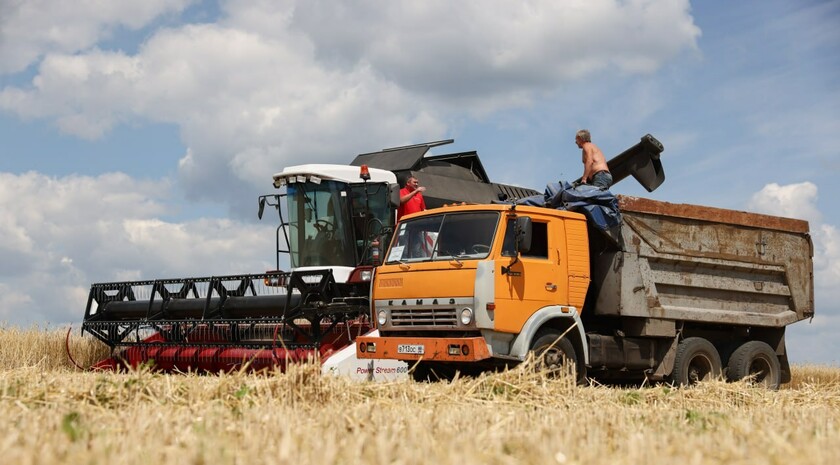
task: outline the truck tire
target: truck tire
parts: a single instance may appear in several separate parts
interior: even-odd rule
[[[681,386],[690,386],[702,381],[710,380],[720,377],[722,369],[720,355],[712,343],[702,337],[691,337],[681,340],[677,347],[674,366],[670,379],[673,384]]]
[[[781,368],[779,359],[774,350],[766,343],[762,341],[749,341],[737,348],[730,357],[727,367],[727,378],[731,381],[738,381],[749,377],[752,384],[759,385],[771,390],[777,390],[781,383]]]
[[[535,355],[537,363],[536,365],[539,370],[546,370],[549,376],[557,376],[567,371],[566,365],[570,363],[573,364],[572,372],[575,374],[575,380],[577,384],[582,384],[585,380],[585,369],[578,359],[574,345],[568,338],[561,338],[561,333],[556,330],[550,329],[538,332],[533,339],[531,346],[531,350]]]

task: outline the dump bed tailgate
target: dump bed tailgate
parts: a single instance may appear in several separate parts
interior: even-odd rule
[[[593,311],[597,314],[757,326],[779,327],[813,316],[813,249],[806,221],[692,205],[669,203],[634,197],[618,196],[622,217],[622,250],[603,253],[593,257],[593,285],[597,296]]]

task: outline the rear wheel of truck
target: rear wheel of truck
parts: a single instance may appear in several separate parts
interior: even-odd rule
[[[574,345],[568,338],[561,338],[561,333],[556,330],[550,329],[540,331],[534,338],[531,345],[531,350],[536,358],[536,366],[539,371],[545,370],[548,375],[555,377],[567,372],[574,373],[576,384],[582,384],[585,379],[585,372],[581,363],[579,363]]]
[[[737,381],[748,378],[752,384],[759,385],[771,390],[777,390],[781,382],[781,368],[779,359],[774,350],[766,343],[762,341],[749,341],[737,348],[730,357],[727,367],[727,378],[732,381]]]
[[[721,375],[722,367],[720,356],[717,350],[712,343],[702,337],[689,337],[681,341],[677,347],[674,367],[670,377],[672,383],[682,386],[690,386],[702,381],[714,379]]]

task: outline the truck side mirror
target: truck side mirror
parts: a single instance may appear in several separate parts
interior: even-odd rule
[[[399,184],[389,184],[390,196],[390,200],[391,206],[396,207],[394,208],[399,208],[400,204],[401,204],[400,199],[400,189]]]
[[[264,211],[264,209],[266,201],[265,197],[260,197],[259,200],[258,219],[262,219]]]
[[[532,241],[532,221],[530,217],[525,216],[521,216],[516,218],[515,230],[514,231],[515,239],[514,246],[517,253],[526,253],[530,250]]]

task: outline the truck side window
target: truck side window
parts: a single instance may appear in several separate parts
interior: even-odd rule
[[[548,246],[547,223],[534,221],[532,224],[532,238],[531,249],[527,252],[522,254],[523,257],[544,258],[548,259]],[[513,234],[514,234],[515,220],[509,219],[507,222],[502,251],[502,256],[515,256]]]
[[[548,241],[547,232],[547,223],[533,222],[532,225],[532,239],[531,248],[528,252],[523,254],[522,256],[540,258],[548,258],[548,249],[547,245]]]

